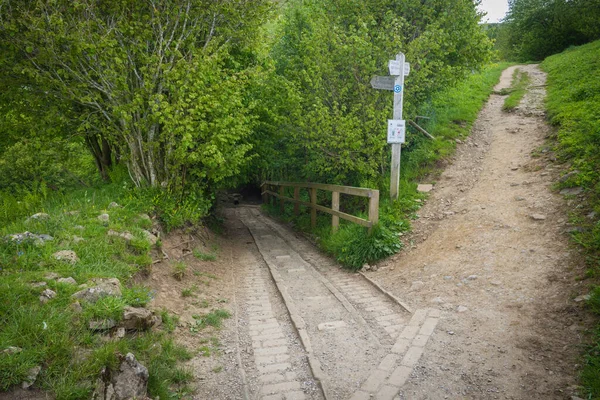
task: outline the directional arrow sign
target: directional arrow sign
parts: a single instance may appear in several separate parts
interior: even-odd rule
[[[370,80],[371,85],[374,89],[387,90],[393,91],[394,90],[395,80],[395,76],[375,76]]]

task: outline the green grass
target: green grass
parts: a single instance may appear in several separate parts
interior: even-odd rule
[[[528,86],[530,82],[530,78],[528,73],[517,68],[513,72],[511,85],[510,89],[503,91],[503,94],[508,94],[508,96],[505,100],[502,109],[506,111],[511,111],[515,109],[520,103],[527,91]]]
[[[202,261],[216,261],[216,255],[207,253],[205,253],[197,249],[194,249],[193,252],[194,257]]]
[[[181,281],[184,277],[187,272],[187,266],[184,262],[179,261],[175,262],[171,265],[172,271],[172,275],[176,280]]]
[[[149,393],[152,397],[173,398],[172,385],[183,383],[191,378],[190,373],[177,367],[177,361],[191,357],[184,349],[174,344],[167,334],[174,326],[173,318],[163,312],[163,330],[130,335],[118,341],[105,341],[101,334],[88,329],[89,321],[96,319],[120,319],[125,305],[142,306],[151,301],[152,293],[144,286],[127,284],[131,277],[151,264],[150,245],[144,238],[142,231],[152,225],[139,214],[151,212],[145,200],[121,185],[113,184],[99,188],[52,194],[41,191],[22,197],[0,196],[0,351],[10,346],[22,348],[21,352],[10,354],[0,353],[0,391],[4,391],[22,382],[30,368],[40,364],[42,370],[36,382],[36,386],[55,395],[57,400],[91,398],[96,378],[103,366],[115,367],[118,363],[117,352],[124,354],[131,351],[150,371]],[[63,284],[44,277],[52,271],[63,277],[73,277],[79,285],[99,277],[120,279],[122,286],[122,298],[106,297],[94,304],[80,303],[83,309],[80,313],[71,307],[73,293],[80,290],[77,285]],[[18,243],[5,238],[9,235],[26,231],[51,235],[54,239],[41,245],[30,242]],[[55,260],[52,255],[58,250],[74,250],[80,259],[75,265]],[[32,288],[31,282],[43,282],[58,295],[45,304],[40,303],[39,295],[46,287]],[[129,244],[123,239],[106,235],[109,229],[121,232],[127,230],[136,237]],[[27,220],[27,216],[43,211],[50,216],[45,220]],[[110,217],[106,224],[96,217],[107,212]],[[107,208],[112,201],[119,203],[121,207]],[[75,235],[85,240],[75,240]]]
[[[557,150],[562,161],[567,162],[575,173],[568,179],[557,187],[584,187],[584,200],[573,211],[570,219],[583,229],[571,236],[584,250],[588,268],[587,278],[598,286],[600,279],[600,40],[580,47],[572,48],[560,54],[549,57],[542,63],[542,67],[548,74],[547,108],[551,123],[558,128],[557,139]],[[600,326],[598,326],[592,343],[586,355],[581,380],[589,398],[600,399]],[[596,286],[588,303],[589,309],[600,316],[600,287]]]
[[[501,73],[510,63],[490,65],[480,73],[473,74],[467,80],[432,97],[418,113],[428,119],[419,119],[418,123],[437,139],[430,140],[410,127],[402,152],[401,176],[398,201],[393,203],[389,199],[389,175],[384,175],[380,181],[364,181],[360,186],[380,189],[380,223],[370,235],[365,228],[342,220],[339,231],[333,235],[331,231],[331,216],[318,212],[317,228],[311,228],[309,211],[302,206],[300,216],[294,216],[292,204],[286,202],[283,214],[279,208],[279,203],[274,202],[263,205],[267,212],[293,224],[295,228],[312,234],[322,248],[332,255],[344,266],[354,270],[358,269],[365,263],[371,263],[398,252],[403,246],[398,235],[410,229],[410,220],[415,218],[415,214],[425,196],[415,191],[420,179],[429,174],[435,175],[439,170],[439,161],[451,156],[455,150],[456,140],[467,137],[477,116],[499,79]],[[343,195],[340,201],[342,211],[364,218],[367,214],[367,200],[363,198],[345,198]],[[331,195],[319,190],[318,203],[329,206],[331,202]],[[307,191],[301,191],[300,196],[302,201],[309,201]],[[286,196],[293,197],[293,193],[285,192]]]

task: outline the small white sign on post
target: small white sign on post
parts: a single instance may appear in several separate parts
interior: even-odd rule
[[[405,143],[405,120],[388,120],[388,128],[387,143],[392,144]]]
[[[406,62],[404,64],[404,76],[408,76],[410,72],[410,63]]]
[[[388,66],[390,75],[394,76],[398,76],[402,74],[401,71],[402,64],[397,60],[390,60]]]

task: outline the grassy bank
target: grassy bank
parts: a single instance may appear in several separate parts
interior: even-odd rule
[[[456,86],[438,94],[422,107],[420,114],[426,117],[418,122],[437,139],[429,139],[410,127],[407,136],[407,143],[403,145],[399,200],[394,203],[389,201],[389,183],[381,188],[380,223],[369,236],[366,229],[354,224],[340,221],[340,229],[336,234],[331,234],[331,216],[318,213],[317,228],[311,229],[309,213],[304,207],[299,217],[294,216],[293,205],[287,204],[283,213],[274,205],[265,205],[266,209],[272,214],[295,225],[299,229],[312,234],[317,240],[321,247],[350,269],[358,269],[365,263],[371,263],[398,252],[402,247],[401,234],[410,229],[410,220],[414,218],[425,196],[416,191],[418,181],[425,176],[436,172],[439,167],[438,162],[453,154],[457,139],[462,139],[469,135],[472,126],[479,112],[490,95],[502,72],[509,64],[492,64],[480,73],[471,75],[468,79]],[[367,199],[345,198],[341,197],[341,210],[365,218],[367,211]],[[331,205],[331,198],[320,192],[319,203],[327,206]],[[375,187],[374,182],[364,182],[364,187]],[[302,192],[303,201],[308,201],[308,195]],[[389,182],[389,176],[384,176],[381,182]],[[286,193],[286,196],[293,197],[292,193]]]
[[[149,394],[154,398],[177,398],[188,391],[184,383],[192,377],[190,372],[177,367],[177,362],[192,356],[172,341],[169,334],[174,328],[174,321],[165,311],[161,314],[163,322],[161,328],[127,334],[121,339],[109,335],[110,331],[91,329],[90,321],[113,319],[118,324],[125,306],[143,307],[154,295],[147,287],[129,284],[132,276],[151,267],[153,247],[144,231],[153,228],[147,212],[162,212],[169,224],[175,224],[193,215],[183,207],[177,210],[156,193],[137,192],[120,184],[60,194],[49,194],[42,190],[17,199],[5,193],[0,202],[0,390],[5,391],[25,380],[29,370],[37,366],[42,368],[34,385],[51,393],[58,399],[90,399],[100,370],[105,366],[116,367],[119,363],[119,354],[133,353],[149,371]],[[71,296],[94,278],[118,278],[122,285],[122,296],[107,296],[94,303],[82,301],[79,308]],[[55,252],[67,250],[75,252],[79,260],[74,263],[56,259]],[[10,236],[25,232],[42,235],[44,239]],[[56,296],[41,302],[40,294],[49,288]],[[129,239],[107,234],[111,231],[132,233]],[[75,281],[62,281],[58,278],[70,278]]]
[[[519,69],[515,69],[512,76],[511,87],[508,89],[504,89],[502,94],[509,94],[505,100],[502,108],[506,111],[511,111],[515,109],[520,103],[527,91],[527,88],[530,82],[530,78],[527,72],[523,71]]]
[[[573,234],[573,239],[582,246],[587,257],[588,277],[596,283],[600,282],[600,40],[586,45],[570,49],[560,54],[549,57],[542,63],[542,67],[548,74],[548,86],[547,107],[551,123],[558,127],[558,139],[557,148],[562,160],[569,163],[571,171],[559,185],[559,187],[583,187],[583,201],[574,208],[570,218],[572,223],[581,228]],[[596,331],[595,342],[590,348],[585,359],[585,364],[582,374],[582,382],[590,398],[600,398],[600,325]],[[600,314],[600,286],[595,286],[588,304],[593,313]]]

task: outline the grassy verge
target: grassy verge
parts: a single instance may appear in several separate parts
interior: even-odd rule
[[[570,49],[560,54],[549,57],[542,63],[542,67],[548,74],[548,85],[547,108],[552,123],[558,127],[557,149],[563,161],[568,162],[571,166],[571,172],[558,187],[583,187],[584,200],[576,206],[570,218],[572,223],[581,228],[573,234],[573,239],[582,246],[587,256],[588,278],[597,284],[600,279],[600,61],[600,40],[586,45]],[[585,358],[585,363],[581,378],[589,398],[600,398],[600,325],[595,333],[595,340]],[[600,315],[600,286],[595,286],[588,304],[592,312]]]
[[[120,185],[115,184],[100,188],[50,195],[41,191],[17,199],[6,194],[0,202],[0,392],[24,381],[30,369],[37,366],[42,368],[35,385],[54,394],[57,399],[90,399],[96,379],[102,367],[118,365],[118,354],[134,353],[137,359],[150,370],[149,393],[153,398],[177,398],[189,392],[184,383],[191,379],[191,372],[177,367],[177,362],[192,357],[185,349],[174,344],[168,335],[175,325],[167,313],[163,313],[163,328],[126,335],[123,339],[111,338],[106,333],[89,329],[89,321],[108,318],[119,319],[125,306],[143,306],[154,296],[146,287],[128,285],[128,280],[139,271],[150,267],[152,260],[150,256],[151,247],[143,229],[149,229],[153,223],[142,213],[161,209],[173,224],[192,214],[178,214],[168,204],[156,207],[161,198],[154,193],[138,193]],[[122,284],[122,297],[106,297],[94,304],[82,302],[80,311],[74,308],[71,295],[81,289],[77,286],[94,278],[118,278]],[[38,240],[14,240],[9,236],[25,232],[53,237],[43,243]],[[62,250],[74,251],[80,260],[73,264],[55,259],[54,253]],[[108,235],[108,230],[129,232],[134,236],[130,240]],[[63,283],[47,275],[51,273],[73,278],[77,284]],[[44,303],[38,298],[45,289],[53,290],[57,295]],[[46,213],[42,218],[27,218],[36,213]],[[97,218],[102,214],[108,214],[107,222]],[[9,347],[19,350],[5,352]]]
[[[311,233],[315,237],[322,248],[332,255],[342,264],[351,269],[358,269],[365,263],[371,263],[398,252],[405,245],[401,240],[403,233],[410,229],[410,220],[414,219],[425,195],[418,193],[416,189],[418,180],[425,176],[436,172],[439,168],[438,161],[449,157],[454,151],[458,139],[462,139],[469,135],[472,125],[498,80],[501,73],[509,64],[493,64],[480,73],[474,74],[460,84],[436,95],[419,112],[428,118],[418,122],[437,139],[431,140],[411,128],[407,136],[407,143],[403,146],[399,200],[393,203],[389,201],[389,187],[384,183],[380,189],[380,224],[369,235],[366,229],[357,225],[340,220],[340,229],[336,234],[331,233],[331,216],[318,213],[317,228],[311,229],[309,212],[303,207],[299,216],[294,215],[292,205],[287,203],[282,214],[278,205],[270,204],[264,205],[268,212],[293,224],[297,229]],[[367,199],[347,198],[342,195],[340,201],[340,209],[345,212],[365,218],[367,214]],[[330,206],[332,198],[319,191],[318,204]],[[375,182],[366,182],[361,186],[370,187],[378,187]],[[308,194],[303,191],[300,195],[304,201],[308,201]],[[389,176],[383,178],[381,182],[389,182]],[[292,193],[285,192],[286,196],[293,197]]]
[[[502,94],[508,94],[508,96],[505,100],[502,109],[506,111],[511,111],[515,109],[520,103],[520,102],[527,91],[527,88],[530,82],[530,78],[528,73],[517,68],[513,71],[511,86],[509,89],[503,89]]]

